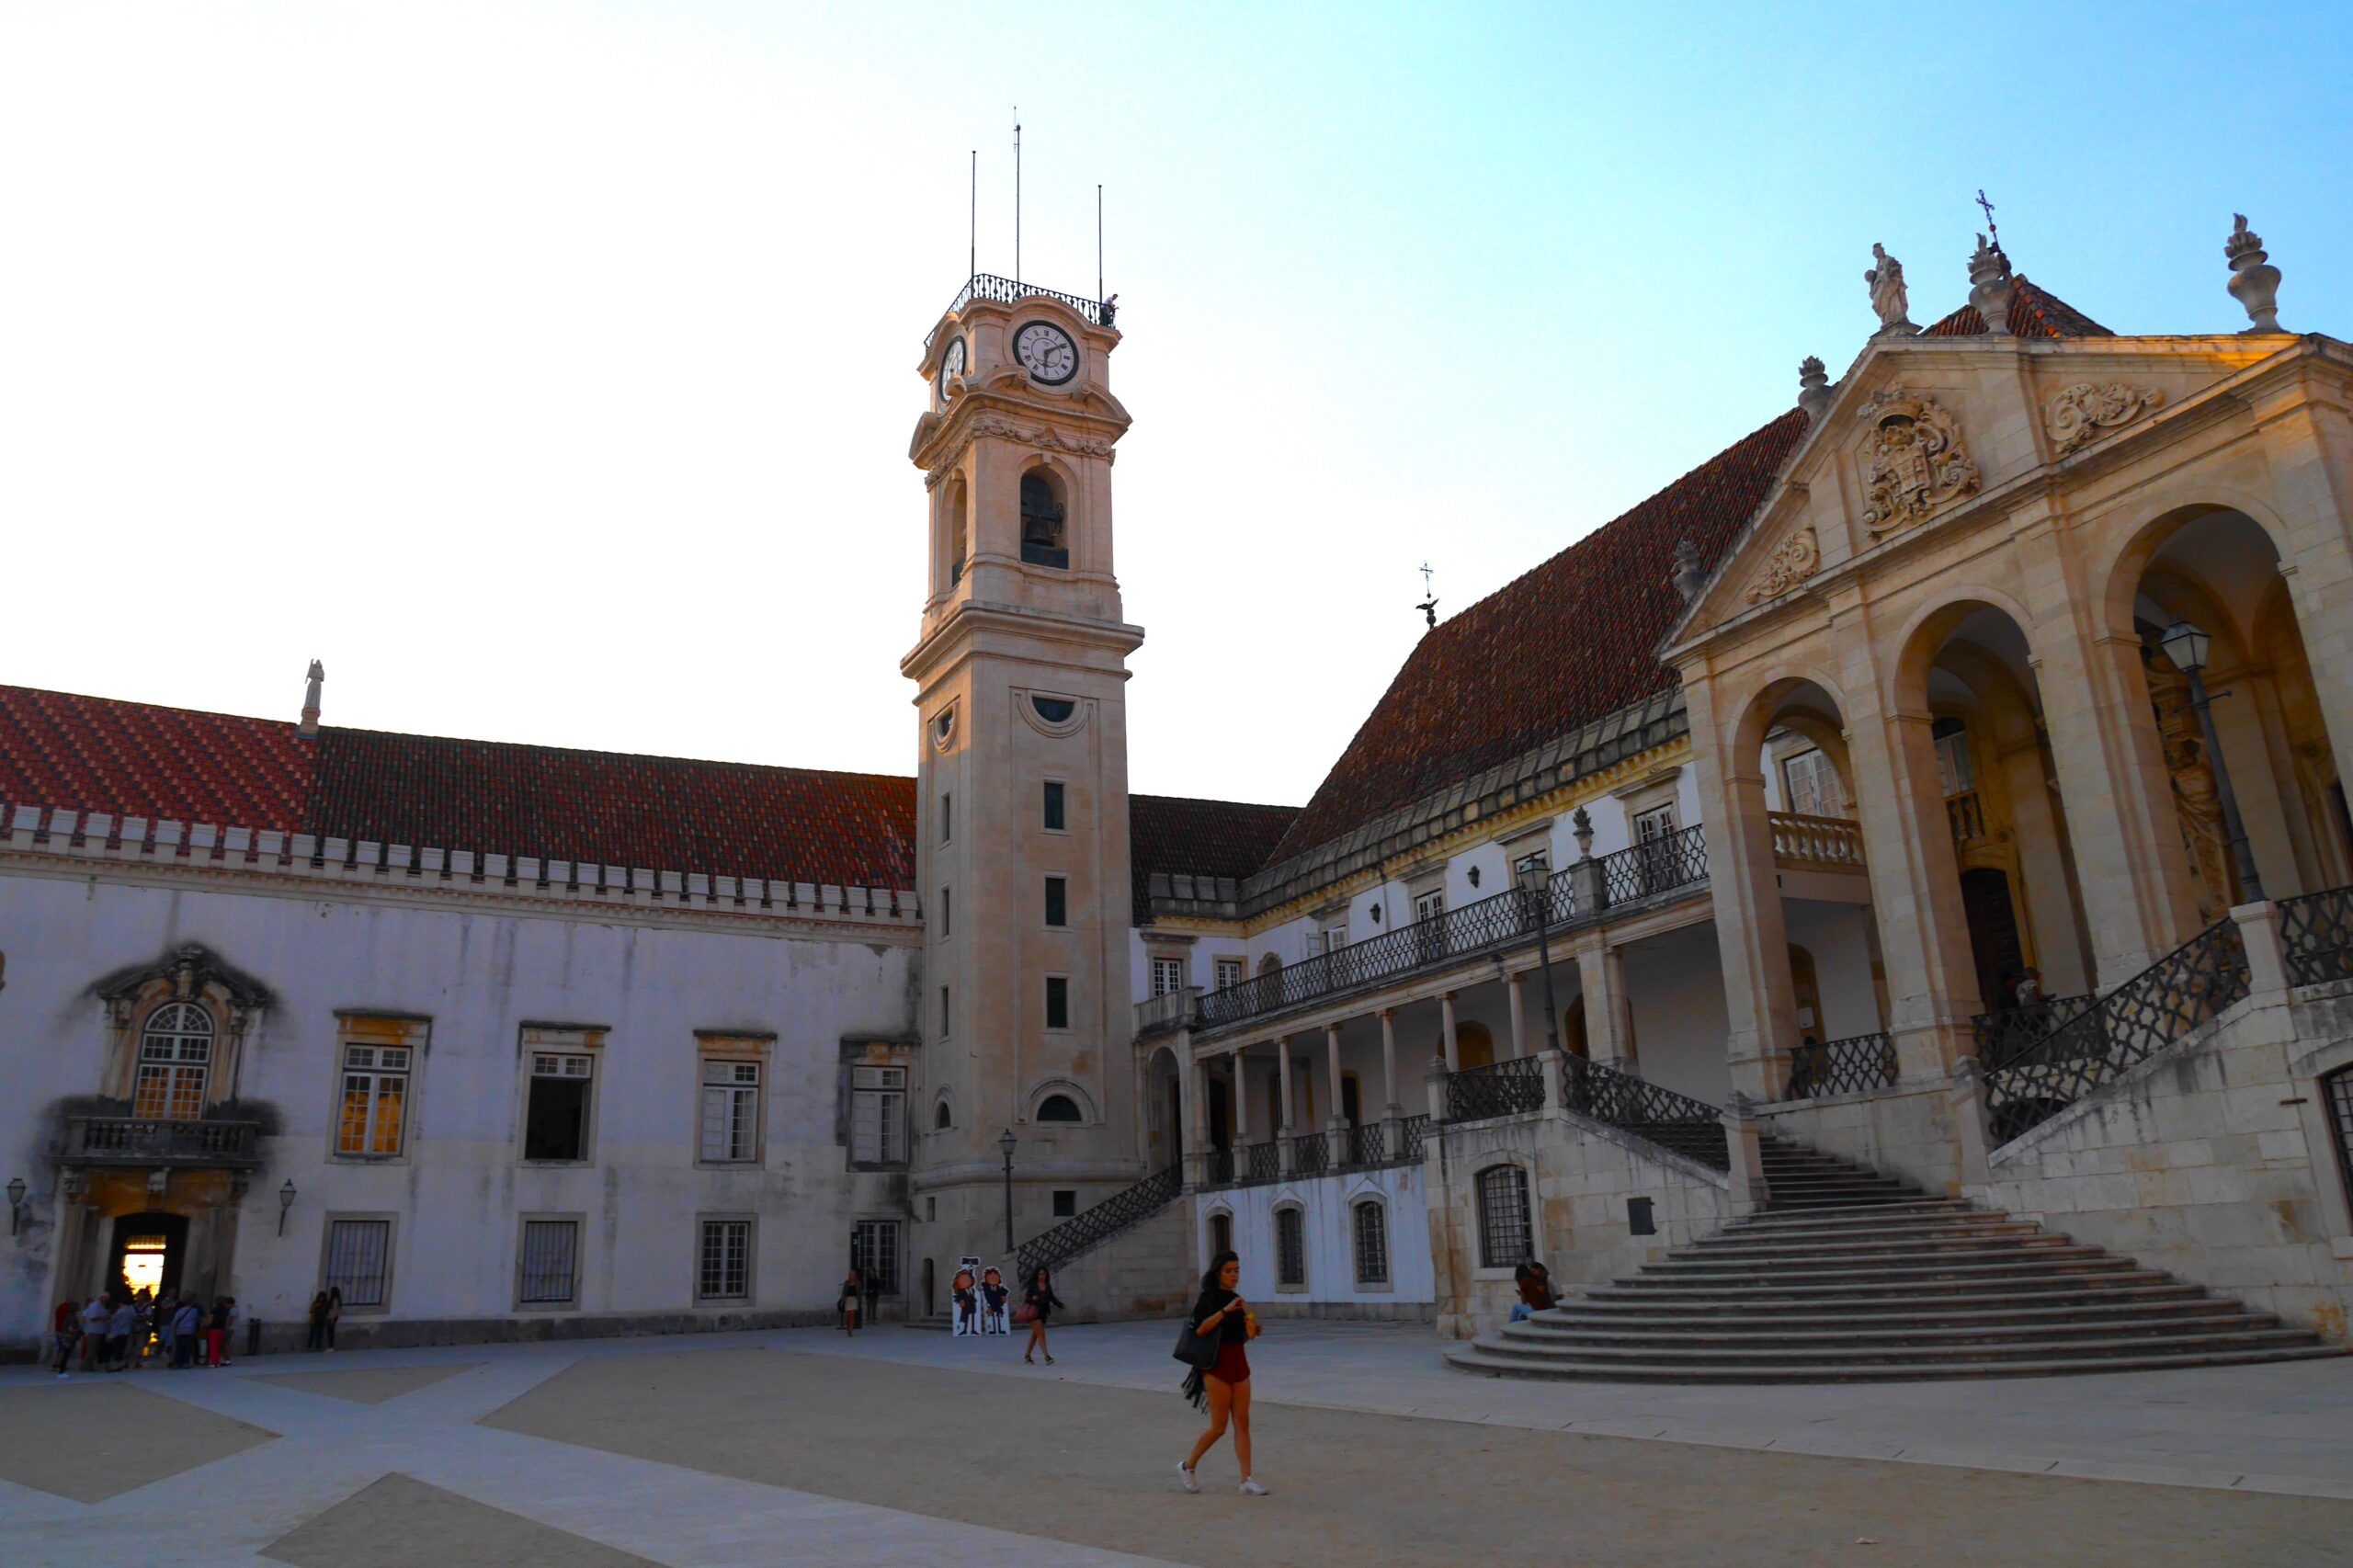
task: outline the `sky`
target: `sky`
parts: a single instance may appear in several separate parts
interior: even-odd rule
[[[925,491],[905,447],[924,401],[920,342],[968,274],[971,154],[978,150],[978,269],[1013,272],[1015,113],[1022,124],[1021,277],[1093,296],[1101,184],[1103,286],[1121,301],[1112,385],[1135,419],[1114,470],[1118,567],[1128,618],[1147,630],[1129,683],[1131,784],[1141,791],[1303,803],[1413,648],[1427,562],[1445,616],[1461,610],[1791,405],[1802,356],[1845,367],[1875,324],[1862,277],[1876,240],[1904,263],[1918,322],[1962,304],[1982,187],[2018,270],[2120,333],[2235,332],[2222,241],[2244,210],[2280,268],[2283,325],[2353,336],[2353,6],[1030,5],[0,4],[0,682],[292,720],[311,658],[324,660],[329,724],[906,775],[918,745],[905,654],[924,594]]]

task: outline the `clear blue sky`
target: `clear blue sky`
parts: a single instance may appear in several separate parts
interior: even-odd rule
[[[1095,184],[1106,185],[1108,285],[1123,301],[1116,386],[1137,419],[1116,470],[1121,584],[1150,640],[1131,663],[1131,774],[1139,790],[1303,801],[1411,648],[1425,559],[1452,614],[1790,404],[1802,355],[1844,368],[1873,324],[1861,277],[1875,239],[1905,262],[1919,321],[1960,304],[1984,186],[2019,269],[2119,332],[2236,331],[2221,244],[2239,210],[2270,243],[2287,326],[2353,337],[2353,7],[2290,6],[52,6],[10,0],[0,32],[0,520],[13,547],[0,680],[292,718],[309,657],[326,659],[331,723],[904,773],[915,726],[896,664],[916,631],[924,490],[906,457],[920,339],[965,273],[967,150],[981,150],[981,269],[1010,271],[1012,108],[1025,122],[1024,276],[1092,293]]]

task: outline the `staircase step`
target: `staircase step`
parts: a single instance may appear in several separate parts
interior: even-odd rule
[[[2200,1287],[2169,1281],[2124,1289],[2067,1292],[1956,1294],[1949,1296],[1872,1296],[1768,1304],[1773,1326],[1847,1325],[1860,1318],[1872,1325],[1913,1323],[2053,1321],[2206,1310],[2217,1301]],[[1574,1299],[1554,1310],[1565,1321],[1600,1324],[1643,1321],[1692,1326],[1763,1323],[1756,1302],[1748,1297],[1698,1303],[1669,1295],[1654,1300]]]
[[[1784,1258],[1855,1259],[1980,1253],[1987,1250],[2041,1251],[2075,1245],[2071,1237],[2014,1221],[2002,1226],[1890,1233],[1839,1240],[1747,1238],[1734,1234],[1708,1237],[1667,1253],[1668,1259],[1732,1259],[1764,1262]]]
[[[1856,1364],[1790,1362],[1779,1366],[1699,1367],[1633,1362],[1601,1364],[1563,1358],[1533,1362],[1516,1358],[1493,1356],[1475,1348],[1446,1351],[1446,1363],[1459,1370],[1528,1378],[1620,1382],[1716,1383],[1899,1382],[2000,1377],[2025,1377],[2181,1369],[2343,1356],[2347,1349],[2316,1341],[2308,1346],[2282,1346],[2231,1350],[2165,1350],[2090,1361],[2074,1358],[1918,1365],[1900,1363]]]
[[[1771,1366],[1800,1358],[1819,1365],[1868,1364],[1899,1361],[1914,1365],[1970,1364],[2023,1358],[2049,1359],[2066,1358],[2103,1359],[2147,1352],[2147,1342],[2077,1342],[2027,1339],[2007,1344],[1938,1344],[1901,1349],[1836,1340],[1815,1346],[1798,1355],[1769,1346],[1647,1345],[1609,1347],[1592,1346],[1553,1348],[1497,1335],[1481,1335],[1472,1344],[1484,1353],[1540,1361],[1559,1358],[1600,1365],[1619,1361],[1662,1365]],[[2271,1345],[2300,1346],[2319,1342],[2309,1331],[2281,1327],[2256,1327],[2167,1335],[2162,1350],[2238,1349]]]
[[[2029,1277],[1984,1280],[1918,1282],[1892,1290],[1882,1281],[1841,1281],[1808,1284],[1684,1284],[1618,1282],[1588,1291],[1585,1301],[1718,1302],[1737,1304],[1750,1311],[1787,1310],[1789,1302],[1843,1308],[1851,1303],[1891,1300],[1915,1309],[1946,1301],[2097,1295],[2137,1287],[2177,1288],[2180,1282],[2159,1271],[2135,1269],[2130,1272],[2055,1278]]]
[[[2022,1321],[1980,1317],[1968,1322],[1904,1325],[1833,1324],[1805,1329],[1783,1321],[1746,1325],[1722,1324],[1700,1328],[1638,1323],[1608,1327],[1530,1321],[1506,1325],[1495,1337],[1526,1353],[1578,1353],[1574,1347],[1712,1352],[1747,1349],[1760,1352],[1813,1349],[1903,1352],[1915,1349],[2033,1344],[2100,1346],[2213,1335],[2276,1331],[2278,1320],[2220,1302],[2207,1302],[2208,1311],[2199,1315],[2119,1316],[2086,1322]]]

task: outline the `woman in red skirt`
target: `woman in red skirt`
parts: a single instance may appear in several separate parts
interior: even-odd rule
[[[1181,1483],[1189,1494],[1200,1490],[1194,1470],[1201,1457],[1224,1435],[1231,1417],[1243,1495],[1265,1496],[1269,1491],[1253,1478],[1249,1419],[1250,1393],[1246,1344],[1256,1327],[1237,1290],[1239,1266],[1237,1255],[1228,1250],[1218,1255],[1204,1276],[1202,1291],[1189,1320],[1197,1334],[1217,1338],[1220,1347],[1217,1364],[1199,1375],[1198,1386],[1188,1390],[1204,1396],[1211,1423],[1179,1466]]]

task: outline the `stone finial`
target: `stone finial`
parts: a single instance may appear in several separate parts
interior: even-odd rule
[[[1920,329],[1908,319],[1908,293],[1901,262],[1887,254],[1882,244],[1875,242],[1872,247],[1875,265],[1863,275],[1870,290],[1870,301],[1882,324],[1875,336],[1905,336],[1916,335]]]
[[[1968,273],[1972,285],[1969,299],[1984,319],[1987,335],[2008,335],[2007,318],[2011,298],[2012,266],[1997,243],[1989,243],[1986,235],[1979,234],[1975,252],[1969,262]]]
[[[1675,553],[1675,567],[1671,581],[1687,605],[1697,599],[1704,585],[1706,575],[1696,543],[1687,537],[1678,542]]]
[[[1572,817],[1573,835],[1579,848],[1581,859],[1591,859],[1591,846],[1596,833],[1587,808],[1580,804],[1574,811]]]
[[[2277,316],[2276,297],[2281,275],[2278,267],[2268,265],[2261,236],[2250,231],[2244,214],[2234,214],[2234,227],[2225,244],[2225,255],[2233,275],[2227,286],[2229,291],[2245,308],[2253,324],[2247,333],[2277,333],[2281,331]]]
[[[322,662],[314,659],[309,665],[304,702],[297,733],[306,737],[315,737],[318,733],[322,704],[322,693],[324,673]]]
[[[1802,360],[1799,373],[1800,388],[1798,403],[1812,423],[1818,426],[1836,393],[1836,388],[1829,382],[1824,360],[1814,355]]]

